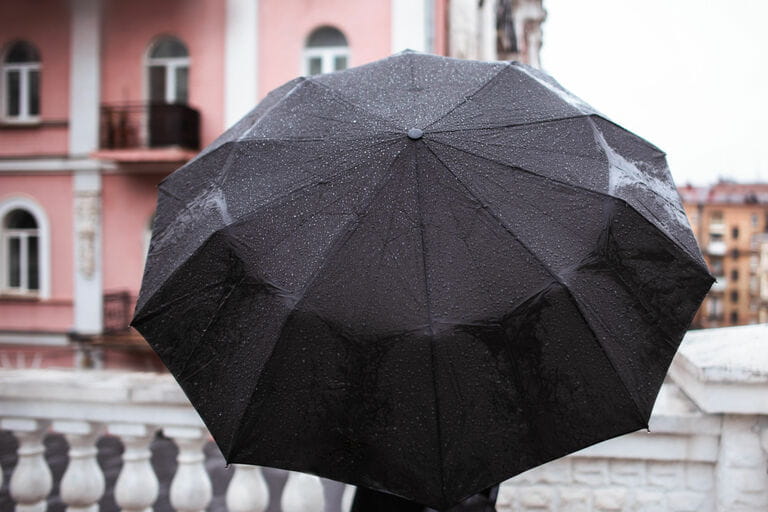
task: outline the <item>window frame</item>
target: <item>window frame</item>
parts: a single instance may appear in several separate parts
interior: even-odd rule
[[[169,104],[189,105],[191,58],[189,55],[189,47],[181,38],[171,35],[163,35],[153,39],[147,47],[144,60],[145,86],[145,98],[148,103],[153,101],[151,97],[152,88],[151,85],[151,73],[150,68],[155,66],[164,68],[165,91],[162,103]],[[188,56],[180,57],[152,57],[151,55],[154,48],[165,39],[174,39],[184,46]],[[187,96],[186,101],[182,102],[178,100],[177,71],[179,68],[186,68],[187,76]]]
[[[0,202],[0,252],[0,297],[14,297],[48,299],[51,295],[50,274],[50,231],[48,219],[43,208],[33,200],[25,197],[12,197]],[[38,290],[31,290],[23,287],[11,288],[7,282],[8,274],[8,262],[6,258],[8,251],[8,231],[5,226],[5,218],[12,210],[25,210],[34,218],[37,224],[38,249]],[[27,282],[28,277],[23,270],[21,274],[22,283]],[[14,229],[11,231],[31,231],[31,229]]]
[[[16,40],[7,45],[2,55],[0,78],[0,90],[1,94],[0,117],[4,124],[36,124],[41,122],[41,72],[42,68],[41,61],[19,62],[10,63],[6,62],[9,53],[16,44],[25,44],[31,46],[39,54],[37,48],[31,43],[25,40]],[[8,114],[9,92],[9,77],[12,72],[19,72],[19,115],[12,115]],[[37,72],[38,76],[37,90],[38,100],[38,111],[35,115],[30,113],[30,99],[31,93],[30,76],[33,72]]]
[[[338,28],[330,25],[322,25],[314,28],[310,31],[305,40],[302,51],[301,74],[305,76],[316,76],[350,68],[351,57],[350,46],[346,34]],[[315,33],[324,29],[331,29],[336,31],[343,37],[347,44],[345,45],[323,46],[309,46],[309,43]],[[314,58],[320,58],[321,62],[321,68],[320,73],[313,75],[310,72],[310,61]],[[343,56],[346,60],[346,67],[339,69],[335,69],[335,59]]]
[[[329,46],[327,47],[305,47],[303,53],[303,67],[302,74],[306,76],[317,76],[310,74],[310,60],[319,57],[321,60],[321,70],[319,74],[324,74],[349,68],[350,54],[348,46]],[[334,61],[338,57],[342,57],[346,58],[347,67],[336,70]]]

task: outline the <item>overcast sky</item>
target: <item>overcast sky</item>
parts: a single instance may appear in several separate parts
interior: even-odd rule
[[[768,7],[768,0],[543,0],[548,16],[544,26],[544,44],[542,50],[542,66],[563,85],[619,124],[656,144],[666,152],[673,176],[678,185],[711,183],[722,177],[744,182],[768,181]]]

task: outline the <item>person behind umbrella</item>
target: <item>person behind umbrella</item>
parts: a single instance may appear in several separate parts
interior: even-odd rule
[[[398,497],[394,495],[379,492],[358,486],[350,512],[434,512],[434,509],[428,508],[421,504]],[[460,504],[450,508],[445,512],[496,512],[495,504],[499,487],[494,486],[465,500]]]

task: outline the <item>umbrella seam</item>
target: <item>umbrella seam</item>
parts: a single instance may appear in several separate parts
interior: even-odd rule
[[[200,248],[205,242],[217,233],[230,226],[247,220],[257,211],[274,204],[278,201],[296,192],[317,184],[315,180],[319,179],[324,180],[337,177],[352,167],[345,167],[345,168],[328,176],[321,178],[314,174],[309,178],[304,181],[297,187],[286,193],[269,198],[263,203],[257,206],[255,210],[243,217],[235,220],[229,224],[218,228],[208,235],[206,239],[185,261],[195,256]],[[158,191],[180,202],[178,197],[159,186]],[[402,137],[380,140],[380,144],[395,142]],[[182,265],[180,265],[171,272],[165,280],[172,278]],[[162,234],[157,230],[153,232],[152,241]],[[357,149],[351,149],[341,154],[354,153]],[[178,211],[183,211],[190,207],[188,205]],[[137,301],[137,311],[140,303]],[[214,189],[209,189],[208,193]],[[146,299],[145,304],[150,299]],[[328,161],[333,161],[336,159],[332,159]],[[157,216],[154,221],[157,222]]]
[[[263,111],[259,116],[251,120],[249,126],[245,122],[253,112],[258,109],[258,105],[250,110],[233,125],[207,147],[198,153],[190,162],[195,161],[223,145],[232,142],[236,142],[243,139],[246,134],[252,130],[255,125],[289,94],[300,84],[302,79],[299,77],[285,83],[267,94],[262,103],[269,101],[269,98],[272,98],[276,91],[294,82],[297,82],[270,106]],[[242,133],[231,140],[223,141],[226,135],[238,128],[242,122],[244,124]],[[213,150],[209,150],[212,146]]]
[[[245,272],[238,280],[229,287],[229,290],[222,294],[219,304],[205,327],[201,332],[194,345],[190,350],[186,359],[178,371],[179,375],[179,378],[188,378],[194,375],[212,361],[210,359],[206,365],[201,365],[198,369],[189,374],[184,374],[196,349],[200,344],[210,328],[217,319],[219,314],[233,292],[241,285],[245,278]]]
[[[388,118],[353,102],[342,94],[331,87],[318,81],[313,78],[306,78],[306,82],[316,85],[328,91],[342,102],[356,109],[366,113],[372,117],[385,122],[398,130],[398,132],[405,129],[393,119]]]
[[[316,272],[309,279],[301,292],[301,296],[295,303],[284,319],[277,335],[278,341],[290,316],[298,309],[298,305],[303,301],[309,289],[325,267],[325,264],[344,246],[346,242],[359,227],[361,223],[360,220],[367,215],[371,206],[396,174],[393,170],[394,164],[405,149],[405,147],[397,153],[388,167],[390,174],[384,181],[379,189],[372,194],[370,199],[363,209],[363,214],[357,216],[358,223],[350,229],[338,240],[338,244],[325,259],[325,263],[320,265]],[[232,453],[238,446],[236,441],[240,434],[244,426],[243,420],[248,409],[259,387],[260,379],[271,359],[277,344],[277,341],[266,358],[261,373],[257,378],[249,398],[245,405],[238,421],[235,423],[240,425],[235,431],[230,439],[230,447],[227,451],[226,456],[227,463],[232,461]]]
[[[526,168],[506,163],[442,141],[434,139],[430,139],[430,141],[439,144],[450,147],[460,152],[466,153],[499,165],[510,168],[519,170],[526,173],[557,184],[578,189],[588,193],[594,194],[602,197],[609,198],[622,202],[632,209],[641,217],[646,218],[638,210],[623,198],[588,188],[584,186],[570,183],[556,179],[552,177],[543,175]],[[701,268],[709,272],[688,249],[673,239],[665,232],[654,225],[659,233],[681,250],[684,251],[689,258]]]
[[[237,141],[241,141],[259,125],[261,121],[277,107],[283,103],[306,83],[306,78],[302,77],[297,77],[297,83],[273,104],[262,113],[258,118],[254,120],[253,124],[244,131],[237,139]]]
[[[437,118],[425,125],[425,129],[435,124],[444,119],[461,106],[467,103],[484,89],[499,76],[500,76],[502,72],[512,67],[510,63],[506,62],[501,66],[499,70],[495,73],[484,83],[468,95],[461,101],[442,114]]]
[[[644,417],[634,396],[629,392],[629,388],[622,375],[617,370],[615,363],[607,353],[603,344],[581,310],[581,306],[566,283],[531,249],[513,232],[509,226],[491,210],[487,208],[481,208],[485,211],[497,221],[501,227],[505,229],[517,242],[524,249],[531,255],[552,278],[556,282],[565,289],[574,301],[585,324],[593,334],[595,338],[619,379],[631,401],[635,407],[637,413],[642,422],[647,425],[647,421]],[[440,157],[427,145],[428,149],[447,171],[453,176],[456,181],[462,185],[478,204],[483,205],[479,195],[454,173]]]
[[[429,292],[430,284],[427,269],[427,247],[425,243],[425,233],[424,214],[422,206],[422,183],[423,179],[422,172],[418,163],[418,156],[416,150],[417,146],[413,145],[413,159],[417,174],[417,203],[419,214],[419,225],[421,246],[422,266],[424,281],[430,336],[430,364],[432,372],[432,382],[436,425],[437,443],[437,450],[440,467],[440,487],[443,500],[446,500],[445,477],[445,464],[444,460],[442,432],[440,421],[441,417],[438,397],[437,382],[437,376],[435,372],[436,363],[434,337],[434,325],[430,294]]]
[[[549,119],[542,119],[533,121],[500,125],[481,127],[468,127],[451,129],[433,130],[429,130],[429,134],[455,133],[460,132],[485,131],[490,130],[517,127],[521,127],[542,125],[557,122],[584,118],[591,116],[588,114],[580,114],[563,117],[557,117]]]
[[[361,163],[357,163],[353,165],[347,166],[325,177],[313,174],[310,179],[307,179],[298,186],[290,190],[285,193],[268,198],[265,202],[256,206],[246,215],[235,220],[227,226],[220,228],[220,230],[251,220],[256,214],[261,212],[266,207],[272,206],[289,197],[295,193],[316,185],[325,181],[336,178],[361,165]],[[377,142],[383,144],[397,142],[400,138],[396,139],[386,139]],[[350,154],[357,150],[348,150]]]

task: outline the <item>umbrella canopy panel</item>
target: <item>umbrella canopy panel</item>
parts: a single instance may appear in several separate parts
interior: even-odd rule
[[[134,323],[179,381],[229,461],[300,470],[392,493],[442,509],[526,469],[611,437],[645,427],[670,361],[711,281],[689,229],[661,151],[610,122],[544,75],[520,64],[468,62],[406,52],[363,67],[285,84],[197,158],[163,181],[150,252]]]

